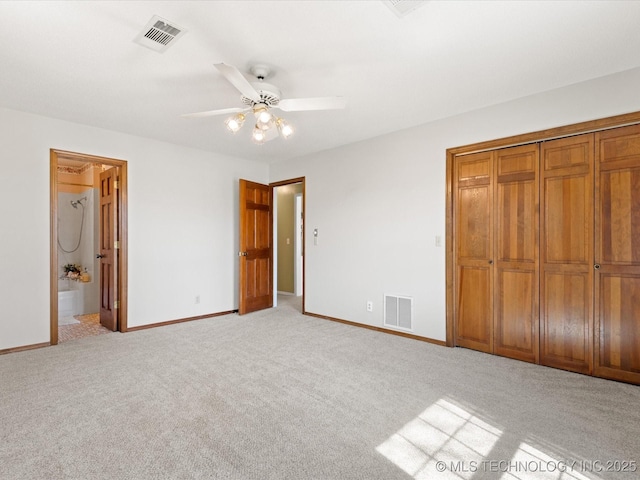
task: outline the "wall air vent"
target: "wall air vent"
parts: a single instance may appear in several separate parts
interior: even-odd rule
[[[163,52],[168,48],[175,43],[176,40],[186,32],[184,29],[158,16],[154,16],[147,24],[139,35],[133,40],[137,43],[158,52]]]
[[[404,296],[384,295],[384,325],[390,327],[411,331],[413,330],[412,322],[413,316],[413,298]]]
[[[427,3],[427,0],[382,0],[382,2],[396,14],[400,18],[405,16],[412,12],[419,7]]]

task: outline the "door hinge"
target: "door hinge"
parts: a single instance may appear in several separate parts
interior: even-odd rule
[[[113,188],[115,189],[119,189],[119,180],[118,182],[117,180],[113,182]]]
[[[113,309],[119,309],[120,305],[120,301],[119,300],[115,300],[113,305]]]
[[[114,249],[118,249],[120,248],[120,244],[119,241],[114,241]]]

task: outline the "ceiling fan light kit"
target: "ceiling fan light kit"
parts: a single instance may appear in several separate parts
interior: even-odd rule
[[[225,120],[225,124],[229,131],[233,133],[237,133],[240,129],[244,123],[246,116],[242,113],[238,113],[230,117]]]
[[[267,130],[271,127],[270,123],[274,118],[272,114],[268,111],[267,107],[262,104],[260,104],[254,107],[254,114],[256,118],[256,126],[263,130]]]
[[[252,135],[252,141],[257,144],[262,144],[279,136],[284,139],[289,138],[294,132],[293,127],[285,119],[278,117],[271,112],[272,108],[290,111],[341,109],[346,106],[343,97],[331,97],[288,99],[282,99],[282,95],[279,89],[273,85],[263,82],[271,73],[269,67],[262,65],[255,65],[250,70],[252,74],[256,76],[258,82],[250,83],[236,67],[220,63],[214,65],[221,74],[241,93],[241,101],[248,107],[242,108],[229,108],[182,115],[185,117],[201,117],[232,113],[225,121],[225,125],[230,132],[235,134],[241,129],[246,119],[245,112],[252,111],[256,120]]]
[[[263,144],[266,140],[266,132],[262,129],[260,128],[256,125],[253,130],[252,135],[252,141],[255,143],[259,145]]]
[[[285,120],[281,118],[278,118],[275,123],[276,123],[278,129],[281,136],[286,139],[287,138],[293,134],[293,129],[289,123]]]
[[[277,105],[279,101],[280,92],[273,86],[266,84],[252,84],[260,97],[261,102],[257,102],[251,98],[244,95],[241,98],[242,102],[248,105],[253,112],[256,122],[252,134],[252,140],[255,144],[261,145],[270,140],[277,137],[279,132],[281,137],[285,139],[292,135],[293,129],[284,119],[277,117],[271,113],[269,109]],[[235,133],[241,128],[245,118],[244,114],[240,113],[227,118],[225,123],[231,132]],[[284,132],[279,126],[280,123],[289,126]],[[270,90],[264,90],[262,86],[268,86]],[[270,130],[278,133],[270,134]],[[259,80],[264,77],[258,76]]]

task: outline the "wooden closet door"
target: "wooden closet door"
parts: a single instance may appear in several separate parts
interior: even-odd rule
[[[492,295],[493,288],[492,261],[493,227],[492,215],[493,193],[493,152],[484,152],[456,157],[454,165],[454,188],[456,193],[454,199],[455,221],[454,248],[456,264],[454,319],[455,318],[456,345],[490,353],[493,351],[492,320]]]
[[[540,364],[588,374],[592,373],[593,293],[593,176],[594,134],[587,134],[569,138],[545,142],[541,146],[541,177],[540,292]]]
[[[538,177],[539,151],[537,143],[498,150],[495,154],[494,173],[496,184],[494,205],[496,234],[494,268],[494,354],[537,363],[539,354],[539,325],[538,218],[538,199],[539,193]]]
[[[596,205],[595,312],[595,358],[594,373],[599,376],[636,383],[640,383],[640,126],[636,125],[596,133]]]

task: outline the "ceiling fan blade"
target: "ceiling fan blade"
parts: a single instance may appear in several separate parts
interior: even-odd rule
[[[260,95],[249,82],[236,67],[222,63],[214,64],[214,65],[223,76],[238,90],[245,96],[251,99],[257,103],[261,101]]]
[[[282,99],[276,107],[286,112],[314,110],[320,110],[343,109],[346,105],[346,101],[344,97],[318,97],[314,98]]]
[[[196,118],[203,117],[220,115],[232,113],[242,112],[249,109],[244,108],[232,107],[234,108],[221,109],[201,112],[186,114],[182,114],[181,117],[190,118]]]

